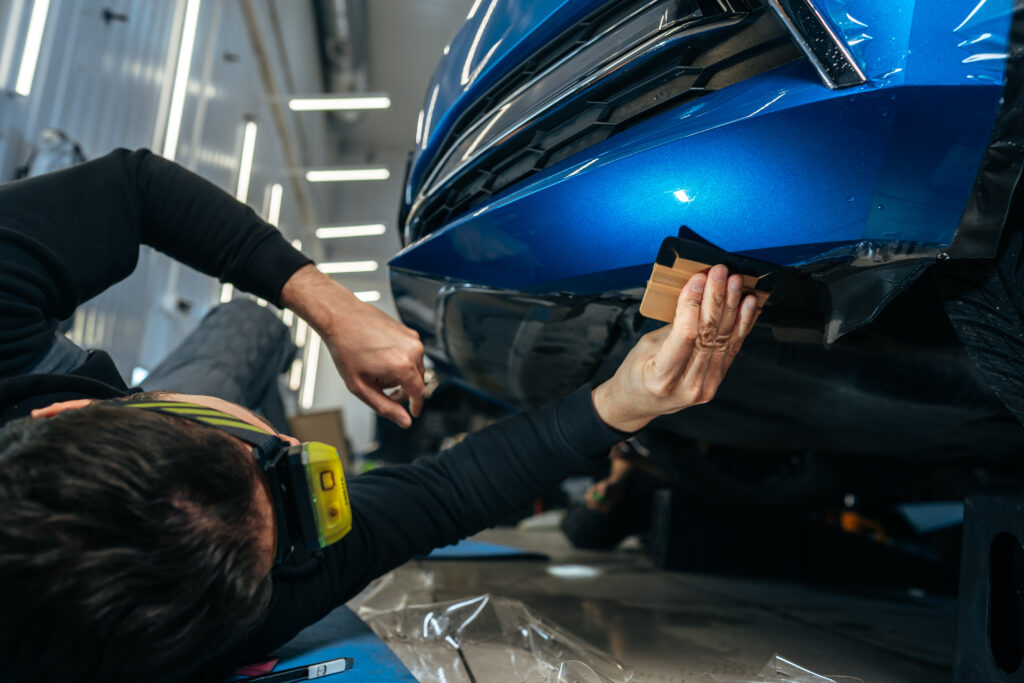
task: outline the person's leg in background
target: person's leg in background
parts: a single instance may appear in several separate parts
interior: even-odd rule
[[[69,340],[59,329],[55,334],[54,341],[46,352],[32,367],[25,371],[25,374],[69,373],[76,369],[84,363],[88,355],[86,351]]]
[[[571,507],[561,522],[562,530],[573,545],[579,548],[597,550],[611,550],[629,535],[645,533],[650,527],[652,518],[652,506],[656,490],[666,484],[653,464],[646,449],[639,451],[639,444],[631,440],[614,446],[608,459],[609,473],[587,489],[584,505]]]
[[[145,390],[210,395],[237,403],[263,415],[277,430],[288,433],[284,407],[277,383],[278,376],[289,369],[297,349],[291,340],[290,331],[272,312],[252,301],[239,299],[216,307],[207,314],[200,323],[142,382]]]

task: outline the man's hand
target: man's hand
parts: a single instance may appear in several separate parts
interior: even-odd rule
[[[611,427],[626,432],[636,432],[657,416],[674,413],[685,408],[710,401],[757,318],[757,299],[752,295],[742,296],[742,276],[729,276],[725,266],[717,265],[707,274],[694,275],[680,293],[673,324],[644,335],[629,353],[612,378],[594,389],[592,396],[598,416]]]
[[[423,347],[416,332],[393,319],[375,307],[360,301],[347,289],[316,269],[312,264],[299,269],[286,283],[281,294],[281,302],[309,323],[323,339],[348,389],[377,412],[402,427],[411,426],[411,416],[418,416],[422,407],[425,391],[424,383]],[[401,387],[389,397],[384,390]],[[409,403],[409,412],[401,405],[406,399]]]

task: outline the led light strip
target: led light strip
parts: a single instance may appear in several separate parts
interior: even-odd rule
[[[364,225],[359,225],[328,227],[317,228],[315,232],[316,237],[320,239],[328,239],[383,235],[386,231],[386,226],[383,224],[368,224]]]
[[[318,169],[310,170],[305,173],[306,180],[310,182],[335,182],[358,181],[386,180],[391,177],[389,170],[385,168],[352,168],[348,169]]]
[[[15,87],[15,92],[23,96],[28,96],[31,90],[39,55],[43,35],[50,5],[50,0],[35,0],[30,20],[21,62]]]
[[[188,0],[179,51],[169,114],[167,131],[162,151],[162,155],[167,159],[174,160],[178,143],[182,121],[189,74],[191,67],[192,56],[195,40],[201,0]]]
[[[238,179],[235,196],[238,201],[245,203],[248,198],[255,148],[256,137],[258,128],[256,121],[248,120],[245,125],[242,150],[239,165]]]
[[[267,222],[278,227],[281,212],[283,195],[283,186],[278,183],[270,185],[268,207],[266,213],[266,218]]]
[[[368,260],[366,261],[328,262],[319,264],[318,267],[323,273],[330,274],[344,273],[373,272],[379,268],[378,261]]]
[[[288,102],[289,109],[293,111],[338,111],[361,110],[378,110],[391,108],[391,99],[385,95],[375,95],[373,96],[323,96],[295,98]]]
[[[369,303],[379,301],[382,297],[381,291],[376,290],[368,290],[366,291],[357,291],[353,294],[361,301]]]
[[[321,343],[321,338],[315,333],[311,331],[310,338],[306,354],[305,370],[300,403],[302,408],[307,410],[311,408],[313,403],[318,365]]]

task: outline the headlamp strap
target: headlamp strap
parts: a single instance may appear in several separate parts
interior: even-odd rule
[[[205,425],[211,426],[228,433],[250,444],[260,452],[261,464],[265,467],[276,463],[266,462],[280,450],[281,442],[278,437],[225,412],[192,403],[158,401],[160,402],[130,402],[123,404],[125,407],[138,408],[186,418]]]

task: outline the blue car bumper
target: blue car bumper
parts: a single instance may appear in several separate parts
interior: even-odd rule
[[[455,41],[430,86],[405,191],[405,248],[391,261],[392,285],[402,319],[420,331],[438,363],[477,388],[511,402],[528,403],[593,376],[611,345],[615,328],[636,302],[662,239],[681,230],[726,252],[750,256],[803,274],[829,292],[819,336],[830,342],[872,320],[936,259],[992,256],[1021,163],[1020,134],[1012,123],[1020,98],[1008,55],[1020,48],[1010,32],[1014,19],[1012,0],[937,3],[866,0],[771,0],[767,3],[672,1],[562,3],[483,0]],[[542,318],[587,322],[562,328],[591,341],[577,345],[587,362],[566,359],[558,386],[535,392],[523,387],[515,362],[545,342],[528,336],[545,327]],[[832,40],[846,61],[848,79],[829,82],[828,58],[807,45],[807,22]],[[453,317],[470,290],[479,297],[490,291],[496,318],[519,321],[489,330],[478,315]],[[560,46],[561,37],[578,30],[582,17],[595,25],[571,47]],[[490,345],[494,352],[487,362],[463,349]],[[632,100],[628,95],[645,83],[651,86]]]

